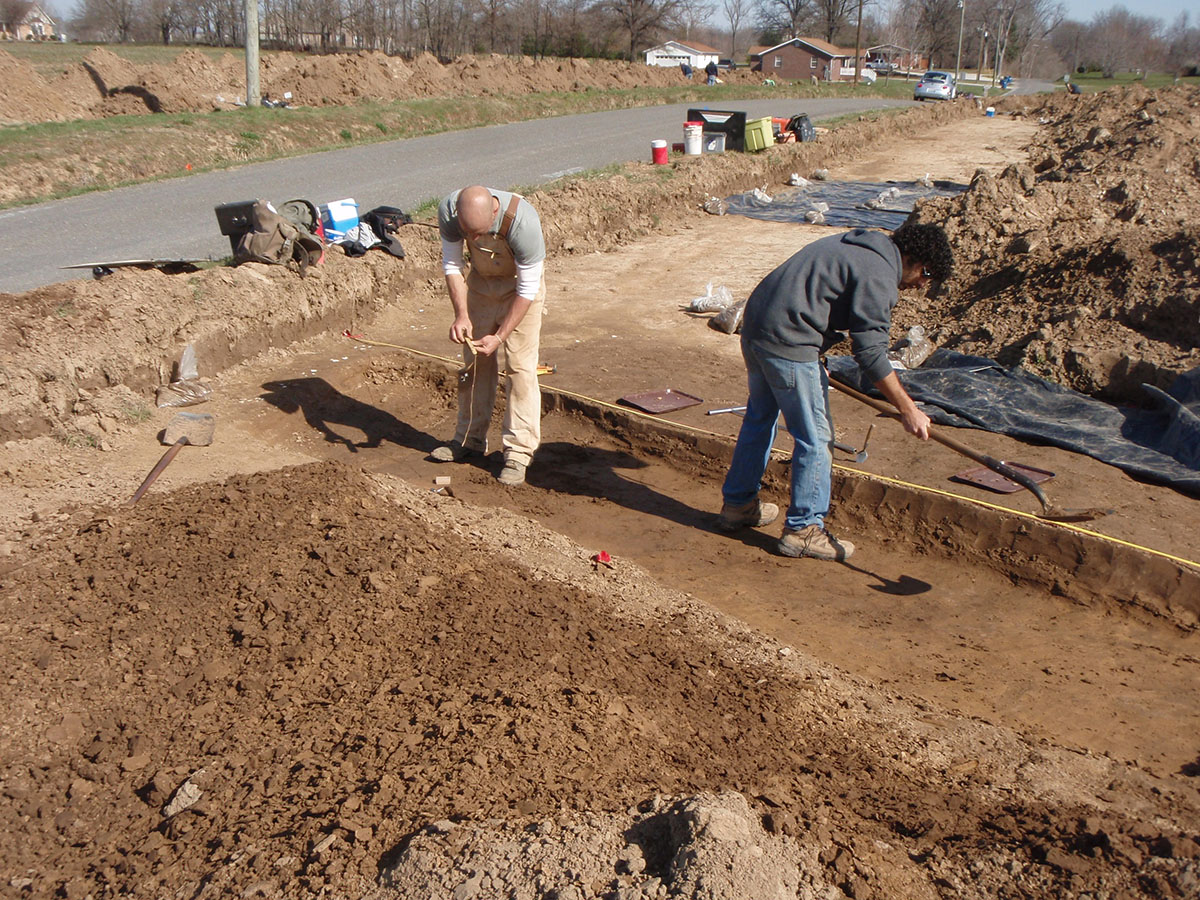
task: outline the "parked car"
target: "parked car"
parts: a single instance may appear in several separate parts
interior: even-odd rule
[[[914,100],[921,101],[928,99],[935,99],[954,100],[957,95],[956,79],[954,73],[944,71],[932,70],[924,73],[914,88]]]
[[[866,62],[865,67],[874,71],[880,74],[894,74],[900,70],[899,64],[883,59],[874,59]]]

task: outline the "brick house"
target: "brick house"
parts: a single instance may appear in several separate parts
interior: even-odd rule
[[[798,81],[814,77],[822,81],[854,81],[854,51],[840,48],[819,39],[797,37],[752,54],[751,67],[753,71],[760,72],[767,78]]]
[[[12,22],[0,22],[0,36],[7,40],[49,40],[57,37],[57,27],[52,17],[38,3],[28,3],[23,12],[19,11],[20,7],[10,4],[9,9],[16,13]]]

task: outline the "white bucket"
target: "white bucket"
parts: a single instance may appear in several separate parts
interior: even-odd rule
[[[703,148],[703,124],[685,124],[684,129],[684,149],[685,155],[701,155]]]

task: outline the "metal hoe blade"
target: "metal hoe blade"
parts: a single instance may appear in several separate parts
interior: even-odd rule
[[[1087,521],[1110,514],[1113,510],[1094,508],[1065,508],[1052,505],[1040,487],[1026,475],[1001,461],[972,449],[929,426],[929,438],[985,466],[1033,493],[1042,507],[1040,518],[1061,522],[1072,522]],[[899,414],[891,405],[875,399],[831,378],[829,383],[838,390],[892,418],[899,418]]]

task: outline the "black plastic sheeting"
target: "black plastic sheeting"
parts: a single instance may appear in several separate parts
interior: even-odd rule
[[[1178,376],[1167,392],[1143,384],[1150,406],[1145,409],[1115,407],[1040,378],[1020,369],[1007,369],[988,359],[937,349],[920,368],[896,371],[907,392],[937,424],[972,427],[1057,446],[1092,457],[1137,476],[1200,496],[1200,367]],[[842,382],[878,396],[871,385],[864,383],[853,357],[828,357],[829,372]]]
[[[966,190],[967,185],[946,181],[934,181],[930,187],[917,182],[814,182],[806,186],[783,189],[767,202],[751,191],[726,198],[728,213],[771,221],[795,223],[806,221],[806,215],[820,201],[830,208],[822,213],[826,225],[842,227],[875,227],[891,230],[899,228],[907,219],[917,200],[925,198],[954,196]],[[882,208],[871,209],[867,204],[877,202],[883,192],[894,188],[897,193],[883,201]]]

